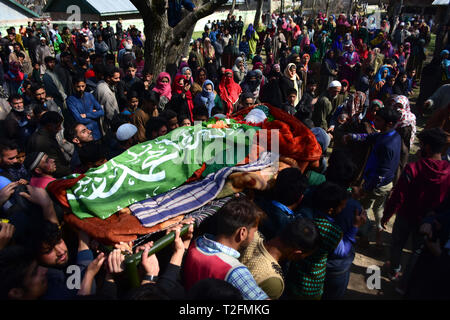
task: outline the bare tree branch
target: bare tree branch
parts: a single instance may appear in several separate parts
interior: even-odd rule
[[[195,11],[191,12],[185,17],[182,20],[178,25],[174,27],[174,39],[181,37],[189,28],[199,20],[213,13],[214,11],[227,2],[227,0],[213,0],[199,7]]]
[[[152,16],[153,14],[151,7],[152,3],[151,4],[151,0],[130,0],[132,4],[136,7],[143,18],[146,17]]]

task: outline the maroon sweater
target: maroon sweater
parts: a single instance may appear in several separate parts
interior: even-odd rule
[[[386,204],[384,212],[384,218],[389,218],[394,214],[400,215],[408,219],[411,223],[420,224],[426,214],[440,205],[448,193],[450,184],[450,163],[443,160],[435,160],[427,158],[423,158],[416,162],[407,164],[399,180],[393,189],[392,194]]]

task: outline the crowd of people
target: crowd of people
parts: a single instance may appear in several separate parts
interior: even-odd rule
[[[189,56],[179,58],[178,69],[156,74],[145,67],[142,33],[133,26],[125,30],[120,19],[115,29],[109,24],[84,22],[82,28],[62,28],[52,23],[30,24],[17,30],[12,26],[0,41],[0,213],[0,293],[2,299],[203,299],[253,300],[276,299],[339,299],[345,296],[357,245],[382,247],[382,232],[395,214],[389,258],[383,269],[392,281],[397,281],[397,290],[407,298],[449,298],[450,236],[449,188],[450,182],[450,65],[449,44],[432,62],[426,63],[431,31],[424,17],[397,18],[393,26],[385,19],[372,26],[365,16],[328,15],[307,16],[293,12],[289,14],[263,14],[262,24],[245,26],[242,17],[228,16],[226,20],[208,22],[201,37],[192,41]],[[62,209],[45,189],[51,182],[98,167],[136,145],[165,135],[173,130],[215,117],[222,118],[259,104],[267,104],[282,109],[312,131],[323,151],[320,166],[303,171],[295,167],[281,170],[271,191],[236,196],[217,211],[212,221],[180,237],[181,226],[194,223],[189,219],[168,230],[176,233],[172,253],[167,257],[147,254],[154,242],[136,246],[131,243],[117,243],[111,252],[85,233],[64,222]],[[133,289],[128,286],[124,266],[125,254],[143,251],[140,267],[141,286]],[[78,265],[82,275],[80,287],[67,286],[71,265]],[[412,258],[402,266],[402,252],[410,235],[413,239]],[[426,128],[418,134],[416,117],[431,114]],[[409,162],[410,151],[417,140],[420,146],[417,161]],[[419,86],[420,93],[414,113],[408,99]],[[366,216],[370,209],[373,213],[374,222]],[[368,242],[372,231],[376,242]]]

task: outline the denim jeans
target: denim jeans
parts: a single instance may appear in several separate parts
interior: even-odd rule
[[[343,297],[346,291],[349,282],[351,265],[354,259],[354,252],[348,256],[342,259],[334,260],[329,260],[327,264],[326,278],[324,284],[324,289],[322,297],[323,300],[334,300],[339,299]],[[333,267],[330,267],[330,264],[333,264]]]

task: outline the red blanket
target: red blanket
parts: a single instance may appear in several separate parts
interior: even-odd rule
[[[304,172],[307,167],[318,167],[320,158],[322,154],[322,150],[320,145],[317,141],[314,134],[299,120],[293,116],[280,109],[267,104],[262,104],[267,106],[275,120],[271,122],[265,122],[261,127],[268,130],[279,129],[279,151],[281,155],[295,159],[298,163],[300,169]],[[255,107],[250,107],[233,114],[233,117],[239,117],[247,114]],[[271,135],[269,131],[266,138],[268,138],[267,145],[270,152],[271,142]]]

